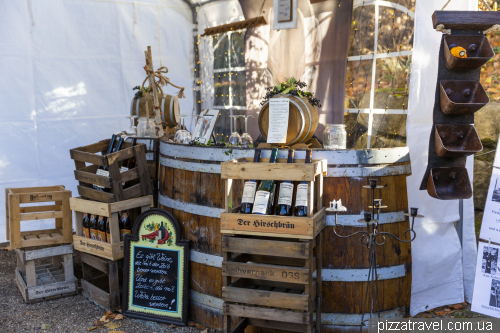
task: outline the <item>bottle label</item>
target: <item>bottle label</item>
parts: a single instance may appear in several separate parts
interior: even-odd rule
[[[270,196],[270,192],[266,191],[257,191],[255,197],[254,204],[252,212],[254,214],[267,214],[267,209]]]
[[[124,238],[126,234],[131,234],[131,230],[127,229],[120,229],[120,235],[121,241],[122,241],[126,240]]]
[[[254,202],[255,195],[257,183],[252,181],[247,181],[246,183],[245,181],[242,199],[242,203],[248,203],[253,204]]]
[[[278,205],[289,205],[289,207],[292,203],[293,192],[294,184],[290,183],[286,183],[284,182],[280,184],[280,187],[278,201]]]
[[[107,243],[111,243],[111,238],[109,233],[106,233],[106,237]]]
[[[85,237],[87,238],[91,238],[91,237],[90,233],[89,228],[83,228],[83,232]]]
[[[105,177],[109,177],[109,170],[97,169],[96,175],[105,176]],[[120,169],[120,173],[130,170],[126,167],[123,167],[123,165]],[[94,186],[101,188],[105,188],[102,186],[94,184],[93,186]],[[122,183],[122,186],[126,185],[124,184],[126,183]]]
[[[98,231],[95,229],[90,229],[90,238],[96,240],[98,240]]]
[[[106,242],[106,232],[102,231],[98,231],[97,234],[97,238],[98,236],[97,240],[104,242]]]
[[[307,207],[308,186],[308,184],[298,184],[297,189],[296,201],[295,206],[302,206]]]

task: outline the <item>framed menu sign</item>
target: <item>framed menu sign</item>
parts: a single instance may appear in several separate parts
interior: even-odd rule
[[[180,325],[187,325],[187,311],[188,303],[187,286],[189,251],[189,244],[187,240],[181,240],[181,236],[179,224],[172,214],[162,209],[150,209],[139,216],[136,220],[131,234],[125,236],[124,275],[124,285],[122,305],[122,311],[124,315],[136,318]]]

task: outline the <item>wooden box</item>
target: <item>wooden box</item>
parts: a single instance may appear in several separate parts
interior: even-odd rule
[[[10,247],[14,249],[61,244],[68,244],[72,243],[72,222],[69,202],[71,195],[71,191],[67,190],[61,185],[56,186],[21,188],[6,188],[5,191],[6,196],[5,200],[6,206],[6,236],[10,243]],[[51,229],[30,231],[21,232],[21,221],[34,221],[42,219],[55,219],[55,228]],[[53,201],[53,204],[40,206],[38,203],[49,203]]]
[[[224,322],[224,333],[238,331],[242,332],[247,325],[298,332],[311,333],[321,331],[321,320],[314,321],[314,311],[317,318],[321,318],[321,271],[322,267],[321,252],[322,233],[312,240],[282,239],[255,237],[222,236],[222,243],[223,261],[222,265],[223,285],[222,291]],[[240,317],[241,321],[235,329],[231,330],[231,316]]]
[[[83,273],[83,278],[81,281],[83,296],[107,310],[114,311],[121,305],[120,300],[120,286],[122,286],[123,274],[123,259],[115,261],[112,261],[81,252],[82,267]],[[93,276],[90,266],[105,274],[97,277]]]
[[[118,202],[110,203],[104,203],[96,201],[88,200],[78,197],[70,198],[70,206],[71,210],[75,211],[75,215],[76,235],[73,236],[73,244],[75,249],[79,251],[84,252],[111,260],[117,260],[124,257],[124,242],[120,240],[119,223],[119,218],[118,213],[123,210],[128,210],[136,208],[140,208],[142,213],[153,206],[153,199],[151,195],[146,196]],[[83,213],[99,215],[107,217],[110,222],[110,233],[111,243],[104,242],[97,240],[86,238],[83,233]]]
[[[158,207],[158,200],[159,178],[159,146],[160,138],[140,138],[131,138],[134,144],[145,144],[146,150],[146,160],[149,167],[149,172],[150,178],[153,183],[153,193],[154,207]]]
[[[123,142],[123,149],[117,152],[104,155],[111,139],[107,139],[87,146],[71,149],[70,154],[75,163],[75,179],[79,182],[78,191],[81,196],[89,199],[108,203],[126,200],[151,194],[153,190],[149,174],[149,170],[146,159],[146,148],[144,144],[138,144],[131,147],[131,142]],[[120,167],[123,161],[130,158],[135,158],[136,162],[136,167],[120,173]],[[99,166],[106,166],[109,170],[109,177],[95,174]],[[93,185],[98,185],[110,190],[110,192],[105,192],[93,189]],[[130,181],[135,184],[124,189],[123,183]],[[91,165],[86,167],[86,163]]]
[[[77,294],[77,281],[74,277],[73,264],[73,246],[71,245],[65,245],[35,250],[23,249],[16,249],[17,255],[16,283],[26,303],[30,303]],[[35,265],[35,260],[52,257],[52,263],[38,266]]]
[[[221,213],[221,234],[240,234],[260,236],[287,237],[306,239],[313,239],[326,225],[326,212],[322,205],[322,190],[323,176],[327,167],[326,160],[315,160],[307,164],[302,160],[296,160],[292,163],[285,163],[287,159],[278,159],[276,164],[265,163],[266,159],[261,159],[262,162],[254,163],[251,158],[242,158],[230,161],[221,164],[221,178],[226,181],[225,213]],[[232,207],[232,179],[246,180],[250,179],[283,181],[287,180],[294,181],[307,181],[309,191],[307,200],[309,208],[307,217],[267,215],[239,214],[239,207]]]

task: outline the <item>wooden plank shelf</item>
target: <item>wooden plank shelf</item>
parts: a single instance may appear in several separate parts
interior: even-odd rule
[[[56,186],[17,188],[6,188],[5,191],[6,196],[5,200],[6,204],[6,235],[12,249],[18,249],[41,246],[47,246],[61,244],[70,244],[72,241],[72,222],[69,201],[71,197],[71,191],[67,190],[61,185]],[[54,224],[55,228],[44,230],[37,230],[21,232],[21,222],[34,221],[42,220],[43,219],[54,219]],[[39,205],[39,203],[52,203],[54,204]]]
[[[119,218],[118,213],[124,210],[140,209],[141,213],[153,207],[153,196],[149,195],[143,197],[135,198],[118,202],[106,203],[84,199],[80,197],[75,197],[70,199],[70,207],[75,213],[76,235],[73,236],[73,245],[76,250],[105,258],[111,260],[117,260],[124,257],[124,242],[120,239],[119,222]],[[84,213],[99,215],[107,217],[110,223],[110,243],[84,237],[82,220]]]
[[[16,249],[17,255],[16,283],[26,303],[31,303],[77,294],[77,281],[74,276],[73,269],[73,245],[59,246],[33,250]],[[46,258],[52,257],[52,263],[43,265],[35,266],[35,260]]]
[[[126,200],[151,194],[153,190],[153,186],[146,158],[146,146],[142,142],[132,146],[130,142],[124,142],[122,150],[107,155],[103,155],[110,142],[110,138],[91,145],[75,148],[70,150],[70,154],[75,163],[75,179],[79,181],[78,190],[79,194],[83,197],[97,201],[109,203]],[[120,167],[123,161],[134,157],[136,163],[136,167],[120,173]],[[106,166],[109,170],[109,177],[95,174],[99,166]],[[94,189],[92,185],[98,185],[110,189],[110,192],[105,192]],[[125,182],[133,182],[128,188],[124,188]],[[88,166],[85,164],[92,164]]]

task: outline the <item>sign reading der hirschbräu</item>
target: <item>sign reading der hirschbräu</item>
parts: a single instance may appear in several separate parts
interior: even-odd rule
[[[151,209],[139,215],[134,224],[132,234],[125,236],[124,286],[122,306],[123,314],[136,318],[180,325],[187,325],[187,309],[188,305],[187,288],[189,245],[188,241],[181,239],[180,227],[173,215],[163,209]]]

